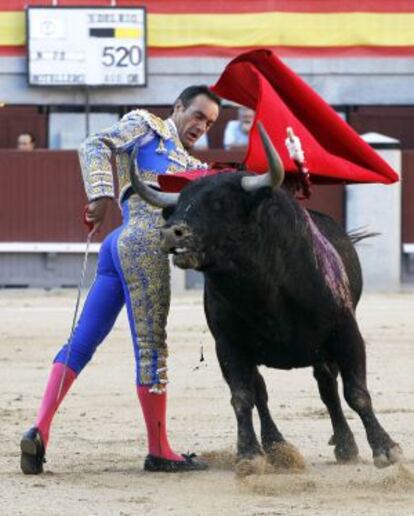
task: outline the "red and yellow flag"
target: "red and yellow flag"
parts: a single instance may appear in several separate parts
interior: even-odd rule
[[[150,56],[190,56],[199,55],[230,56],[238,54],[242,51],[263,47],[275,49],[280,56],[302,57],[307,56],[395,56],[414,55],[414,0],[308,0],[228,0],[220,2],[204,0],[117,0],[116,6],[146,6],[148,15],[148,42]],[[0,5],[0,55],[23,55],[25,51],[26,32],[24,8],[28,5],[53,5],[52,0],[1,0]],[[58,6],[111,6],[110,0],[59,0]]]

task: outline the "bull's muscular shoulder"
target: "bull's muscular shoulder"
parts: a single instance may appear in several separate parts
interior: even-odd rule
[[[134,122],[153,131],[165,140],[172,139],[174,135],[171,132],[169,125],[163,120],[159,117],[153,114],[146,110],[141,109],[137,109],[128,113],[123,117],[123,121]]]

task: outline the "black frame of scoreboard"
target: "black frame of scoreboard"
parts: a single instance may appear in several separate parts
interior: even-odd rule
[[[147,10],[146,6],[98,6],[64,6],[38,5],[32,6],[28,5],[26,8],[26,34],[27,64],[26,68],[27,76],[27,82],[29,86],[43,88],[47,87],[50,88],[106,88],[110,89],[113,88],[143,88],[148,86],[148,44],[147,21]],[[29,10],[35,10],[37,9],[82,10],[109,10],[113,9],[132,10],[142,9],[144,16],[144,43],[145,49],[144,69],[145,79],[144,83],[138,85],[130,84],[105,84],[95,85],[83,84],[81,85],[77,84],[73,85],[67,84],[40,84],[30,82],[30,40],[29,36],[30,32]]]

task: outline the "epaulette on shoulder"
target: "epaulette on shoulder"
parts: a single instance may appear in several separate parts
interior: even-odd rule
[[[157,116],[145,110],[141,109],[137,109],[130,112],[127,116],[137,116],[141,118],[151,129],[164,139],[172,139],[174,135],[172,134],[168,125],[166,122]]]

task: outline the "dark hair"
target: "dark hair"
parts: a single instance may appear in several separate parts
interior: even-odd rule
[[[192,102],[195,97],[199,95],[204,95],[214,102],[220,107],[221,105],[221,99],[206,85],[195,85],[185,88],[179,95],[174,103],[174,107],[179,100],[180,100],[186,109]]]
[[[23,131],[17,136],[19,137],[23,135],[28,135],[30,137],[31,143],[35,144],[36,143],[36,139],[34,135],[31,132],[27,131]]]

